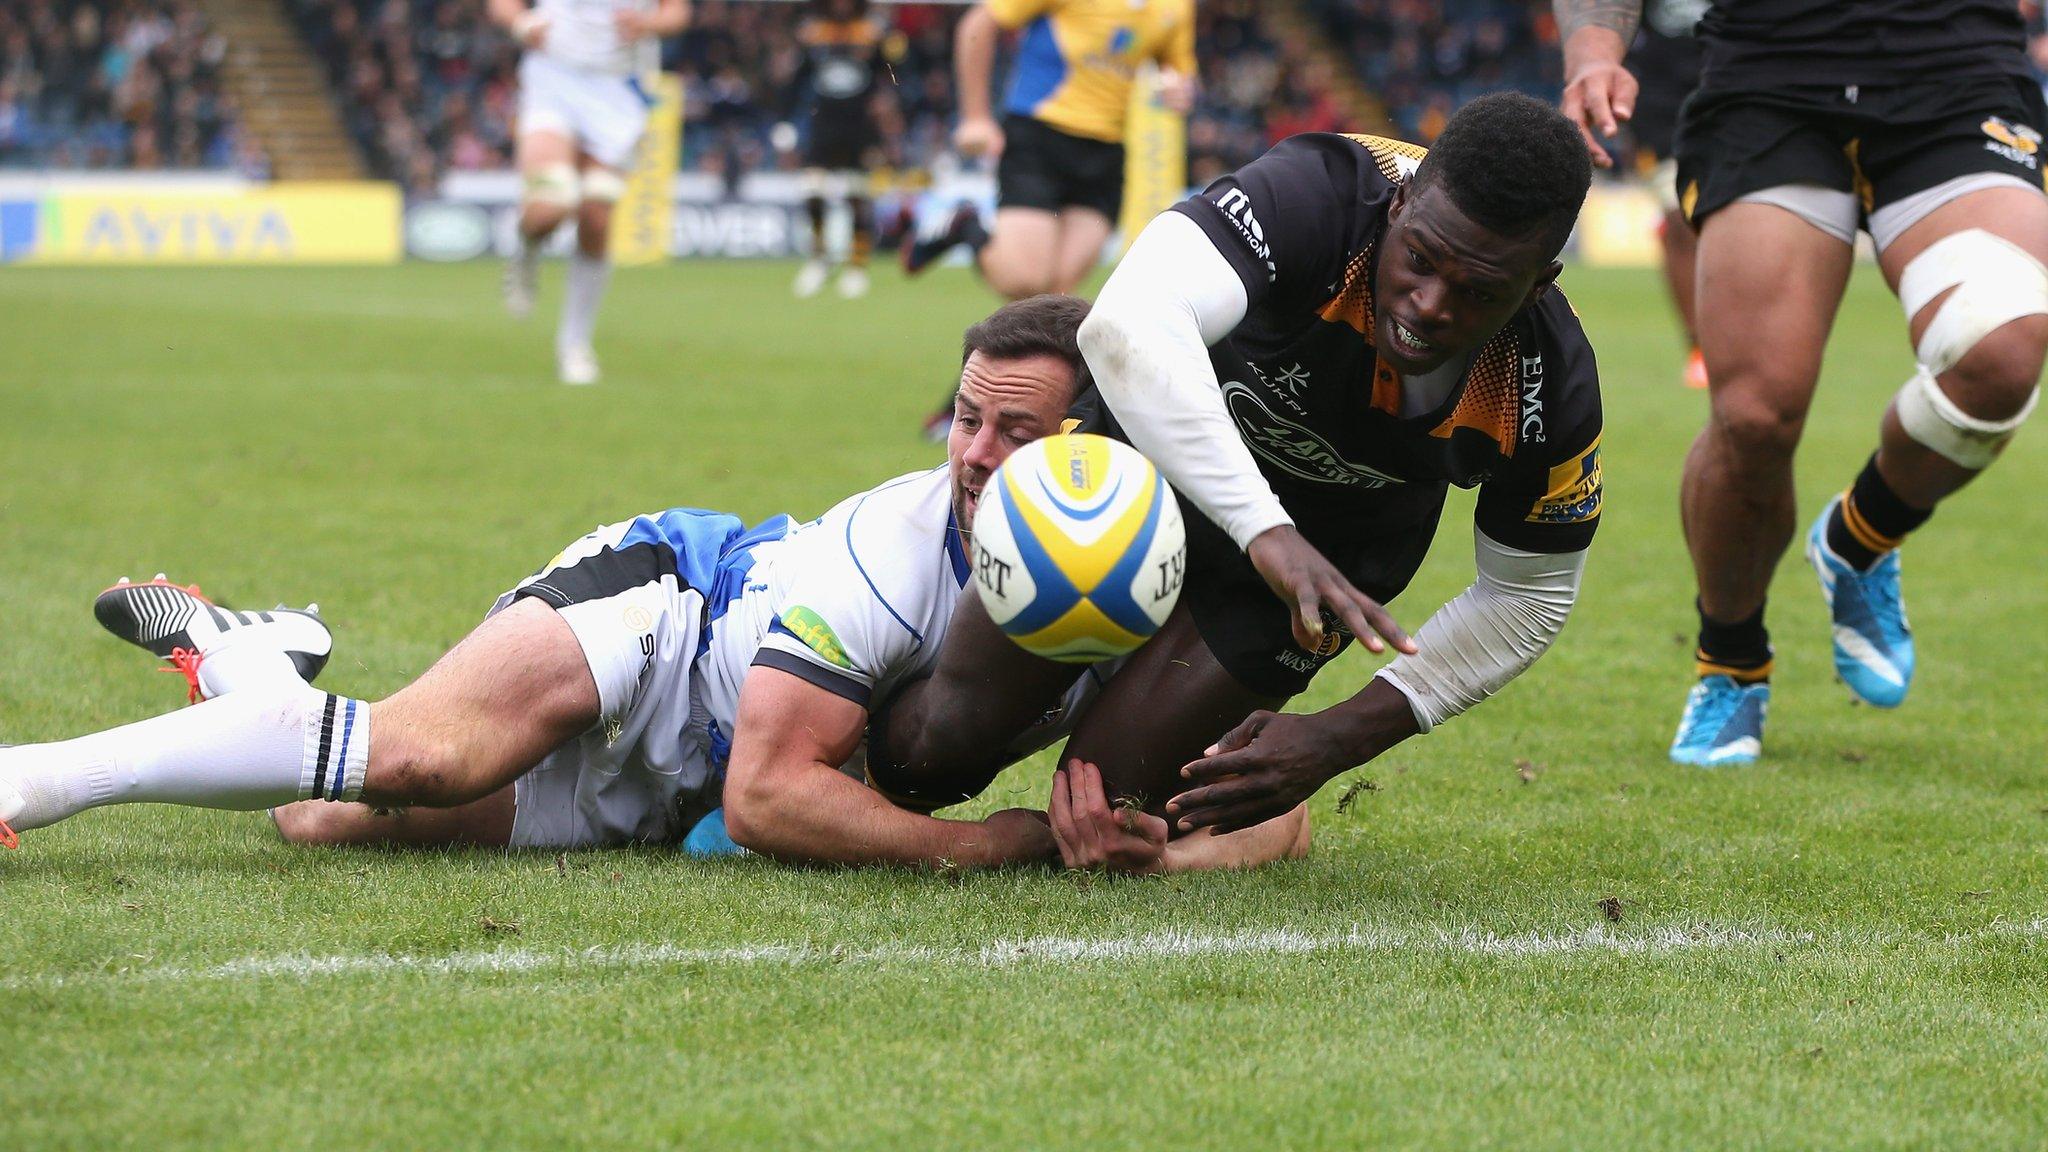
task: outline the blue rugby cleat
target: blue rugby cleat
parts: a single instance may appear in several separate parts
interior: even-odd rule
[[[1834,663],[1839,677],[1858,698],[1876,707],[1893,708],[1904,702],[1915,668],[1914,647],[1900,592],[1900,561],[1896,551],[1885,554],[1868,572],[1857,570],[1833,552],[1827,543],[1825,530],[1839,496],[1824,509],[1808,534],[1806,555],[1815,570],[1832,615]]]
[[[722,807],[713,810],[701,819],[686,836],[682,847],[688,856],[701,859],[746,855],[748,851],[732,840],[727,832]]]
[[[1707,767],[1753,763],[1760,756],[1762,732],[1770,695],[1768,682],[1744,685],[1724,674],[1703,676],[1689,694],[1687,704],[1669,754],[1672,762]]]

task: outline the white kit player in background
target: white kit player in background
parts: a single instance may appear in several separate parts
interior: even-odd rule
[[[489,19],[510,32],[526,51],[520,67],[517,161],[522,181],[519,250],[507,267],[503,287],[507,310],[522,318],[532,311],[541,246],[560,225],[574,217],[577,235],[556,339],[559,376],[565,384],[594,384],[600,375],[591,341],[597,312],[610,274],[608,251],[611,215],[652,106],[651,79],[659,70],[659,38],[679,34],[689,22],[689,0],[540,0],[530,9],[524,0],[489,0]]]
[[[904,476],[844,501],[808,525],[779,516],[750,529],[730,515],[680,508],[599,528],[502,597],[479,627],[408,687],[375,704],[311,687],[329,654],[328,630],[310,611],[230,612],[161,579],[107,589],[94,611],[109,631],[176,663],[203,701],[187,709],[67,741],[0,748],[0,839],[112,803],[160,802],[236,810],[270,810],[286,839],[303,843],[473,844],[565,848],[655,841],[709,854],[744,846],[785,859],[985,865],[1063,858],[1047,816],[1011,808],[981,821],[942,820],[900,808],[852,776],[872,703],[932,668],[969,573],[964,545],[986,479],[1015,448],[1059,430],[1083,371],[1075,336],[1088,305],[1073,297],[1042,296],[1007,306],[966,333],[959,410],[944,467]],[[1074,844],[1104,844],[1121,826],[1097,786],[1085,811],[1064,803],[1055,814]],[[1180,867],[1252,863],[1203,849]],[[1084,852],[1063,857],[1071,867],[1099,863]]]

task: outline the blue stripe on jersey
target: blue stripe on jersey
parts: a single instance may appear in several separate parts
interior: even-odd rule
[[[652,543],[668,548],[675,558],[679,577],[687,587],[703,591],[713,587],[721,563],[731,543],[746,532],[745,526],[739,518],[730,514],[701,509],[683,507],[670,509],[657,514],[637,517],[614,548],[621,551],[638,543]]]
[[[1006,111],[1029,116],[1061,86],[1067,74],[1067,63],[1060,52],[1049,16],[1041,16],[1028,26],[1020,42],[1017,61],[1005,107]]]
[[[781,540],[796,526],[788,515],[777,515],[742,533],[728,543],[710,588],[706,592],[706,620],[700,634],[696,656],[701,657],[710,647],[714,627],[727,613],[732,603],[742,597],[756,559],[755,550],[759,545]]]
[[[875,599],[895,621],[909,632],[916,644],[922,646],[924,639],[920,631],[909,623],[886,599],[867,572],[853,543],[852,532],[854,521],[871,496],[896,485],[890,485],[874,490],[864,496],[847,517],[844,533],[847,551]]]
[[[952,563],[952,569],[957,585],[964,588],[970,575],[970,566],[962,540],[962,535],[957,528],[953,512],[949,509],[945,535],[946,551]]]

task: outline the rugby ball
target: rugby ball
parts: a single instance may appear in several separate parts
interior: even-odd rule
[[[1157,631],[1176,603],[1185,575],[1185,529],[1176,497],[1148,459],[1127,444],[1090,433],[1051,436],[1019,448],[991,475],[983,490],[973,529],[973,577],[980,596],[995,623],[1020,646],[1037,655],[1062,662],[1090,663],[1129,653]]]

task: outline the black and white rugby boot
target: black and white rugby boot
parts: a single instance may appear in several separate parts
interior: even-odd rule
[[[272,643],[289,658],[301,677],[310,683],[324,667],[332,651],[332,638],[314,603],[303,610],[280,607],[269,611],[237,611],[217,606],[203,595],[197,585],[176,586],[160,572],[153,580],[136,583],[125,578],[101,593],[94,602],[94,616],[107,631],[169,662],[187,681],[191,701],[202,697],[198,669],[205,656],[232,638],[239,642]]]

